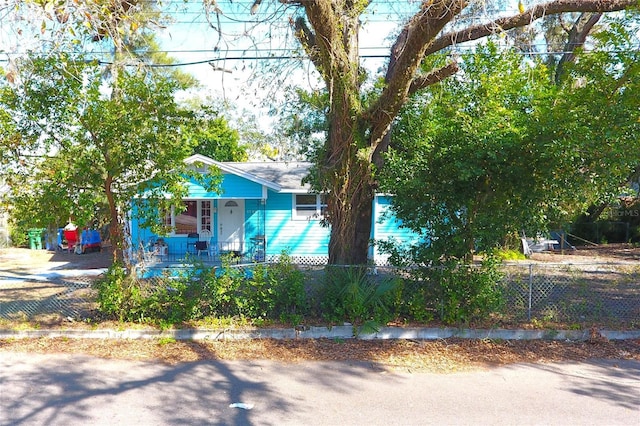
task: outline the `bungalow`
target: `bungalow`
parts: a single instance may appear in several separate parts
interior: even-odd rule
[[[168,214],[165,219],[174,231],[161,239],[161,246],[157,245],[160,238],[147,229],[140,227],[136,219],[131,222],[132,247],[145,247],[147,252],[160,257],[167,256],[169,260],[182,258],[187,253],[215,259],[225,253],[234,253],[249,261],[262,261],[278,255],[286,250],[297,263],[322,264],[327,263],[330,229],[321,223],[326,205],[322,195],[311,193],[309,185],[301,183],[309,170],[311,164],[304,162],[218,162],[202,155],[193,155],[184,161],[205,174],[210,167],[217,167],[223,175],[220,194],[212,193],[193,181],[188,184],[189,195],[183,199],[185,211]],[[375,196],[371,240],[393,238],[401,240],[411,239],[415,236],[408,230],[401,228],[399,221],[386,213],[391,199],[384,195]],[[369,257],[378,264],[385,262],[385,257],[372,246]]]

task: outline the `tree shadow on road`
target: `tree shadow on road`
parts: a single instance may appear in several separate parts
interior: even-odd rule
[[[264,424],[277,424],[279,419],[305,418],[300,416],[316,415],[322,407],[315,407],[305,396],[313,383],[313,389],[341,394],[355,392],[358,384],[349,377],[357,377],[372,368],[369,363],[324,364],[312,369],[297,369],[294,375],[284,363],[257,361],[216,361],[215,348],[193,341],[190,346],[197,355],[198,360],[171,365],[159,362],[108,360],[81,355],[28,355],[13,353],[0,353],[0,382],[3,388],[0,416],[6,424],[203,424],[241,425]],[[274,377],[279,381],[286,380],[285,386],[271,384]]]
[[[640,406],[640,362],[631,360],[592,360],[579,363],[571,363],[537,364],[530,367],[545,371],[561,377],[561,381],[564,391],[588,397],[595,400],[606,402],[615,406],[637,411]]]

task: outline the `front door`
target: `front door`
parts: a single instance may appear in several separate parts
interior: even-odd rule
[[[242,253],[243,249],[242,245],[244,234],[244,200],[222,200],[219,202],[218,215],[218,240],[221,251],[233,251]]]

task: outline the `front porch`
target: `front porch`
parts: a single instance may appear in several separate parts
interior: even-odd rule
[[[134,257],[134,261],[144,267],[174,267],[178,265],[200,263],[206,266],[220,266],[225,258],[232,264],[247,264],[265,262],[266,258],[266,240],[263,235],[253,237],[246,241],[239,241],[219,243],[202,240],[198,234],[188,236],[187,241],[173,238],[151,238],[147,243],[142,245]]]
[[[261,199],[199,199],[184,200],[184,210],[173,210],[167,213],[164,219],[164,225],[173,231],[165,236],[156,235],[148,229],[134,226],[132,234],[132,260],[136,263],[146,265],[162,265],[169,266],[184,263],[200,262],[218,266],[227,255],[231,258],[233,263],[247,263],[264,262],[266,257],[267,241],[265,234],[265,201]]]
[[[251,163],[219,163],[205,157],[196,155],[187,161],[199,172],[205,173],[209,167],[217,167],[224,177],[217,191],[213,191],[199,182],[191,181],[187,183],[188,194],[182,199],[182,206],[175,206],[160,213],[161,227],[142,226],[144,216],[138,217],[135,203],[130,226],[131,258],[135,261],[148,264],[173,265],[183,263],[189,259],[215,265],[220,264],[225,255],[233,256],[240,263],[250,263],[270,261],[285,252],[290,256],[302,259],[327,259],[329,230],[322,221],[326,205],[322,195],[309,192],[309,185],[301,183],[309,168],[309,164]]]

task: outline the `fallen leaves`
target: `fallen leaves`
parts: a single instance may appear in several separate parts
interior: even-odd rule
[[[587,342],[535,341],[502,341],[459,339],[445,339],[425,341],[407,340],[303,339],[278,340],[270,339],[199,341],[161,341],[153,339],[94,339],[39,338],[35,339],[0,339],[0,351],[35,353],[56,353],[81,354],[104,358],[160,362],[173,364],[206,360],[267,360],[288,363],[296,363],[312,361],[362,361],[383,368],[446,373],[470,370],[515,363],[544,363],[593,359],[627,359],[640,360],[640,340],[627,340],[592,343]]]

